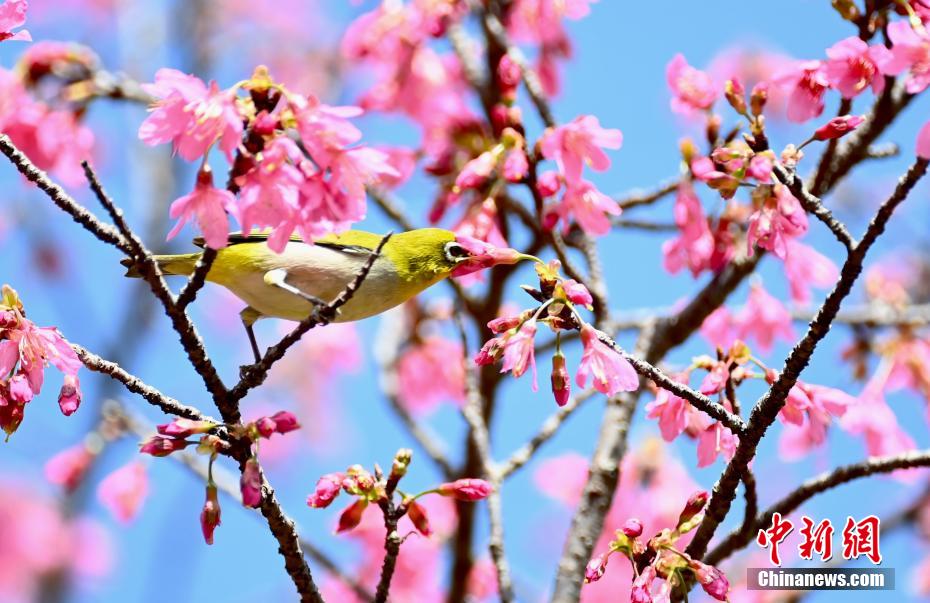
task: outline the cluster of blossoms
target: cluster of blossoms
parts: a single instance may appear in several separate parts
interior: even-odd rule
[[[466,478],[444,483],[434,488],[411,495],[400,491],[397,487],[406,474],[412,458],[412,452],[408,449],[400,449],[395,456],[389,475],[385,477],[377,465],[373,474],[359,465],[353,465],[344,472],[326,474],[319,479],[313,493],[308,496],[307,503],[311,508],[327,508],[343,492],[356,499],[340,513],[335,533],[342,533],[356,528],[362,521],[366,510],[371,502],[382,506],[393,500],[395,492],[400,495],[401,500],[395,511],[395,520],[406,515],[421,535],[429,537],[433,533],[426,508],[416,501],[425,495],[436,494],[462,501],[473,502],[487,498],[493,490],[492,484],[480,479]]]
[[[26,30],[12,31],[21,27],[25,24],[28,5],[27,0],[5,0],[0,6],[0,41],[11,40],[28,41],[32,40],[30,33]]]
[[[358,107],[325,105],[313,96],[298,95],[272,80],[265,67],[258,67],[251,78],[226,90],[170,68],[157,71],[155,82],[142,87],[157,100],[138,134],[147,145],[169,143],[184,160],[201,162],[194,191],[174,201],[169,211],[179,221],[168,237],[175,236],[187,220],[196,220],[208,246],[217,248],[225,246],[229,229],[227,213],[234,216],[246,234],[254,228],[272,228],[269,247],[280,252],[295,231],[308,241],[345,229],[365,216],[367,186],[398,175],[385,153],[363,146],[355,146],[362,134],[349,120],[363,113]],[[226,189],[215,188],[206,156],[215,145],[232,165]]]
[[[628,559],[633,567],[634,577],[630,600],[634,603],[658,603],[670,601],[673,594],[679,587],[687,590],[690,579],[698,582],[707,594],[719,601],[728,601],[729,582],[724,574],[718,569],[693,558],[677,548],[680,539],[699,525],[704,516],[704,509],[709,498],[707,491],[700,491],[690,497],[680,514],[675,529],[666,528],[645,542],[640,538],[643,532],[643,524],[636,518],[627,520],[610,543],[608,551],[593,558],[586,568],[585,583],[595,582],[604,576],[610,556],[615,553],[620,553]]]
[[[0,298],[0,426],[9,437],[17,430],[23,419],[26,404],[39,394],[43,385],[47,366],[52,365],[64,374],[64,381],[59,394],[58,401],[62,413],[69,416],[77,410],[81,401],[81,394],[78,373],[82,363],[71,346],[54,327],[38,327],[25,316],[25,310],[15,290],[4,284]]]
[[[214,529],[220,524],[221,514],[216,485],[212,476],[212,466],[218,454],[228,448],[228,443],[215,432],[220,425],[209,421],[179,418],[157,427],[158,434],[144,441],[140,447],[140,452],[162,458],[196,443],[186,438],[200,435],[196,452],[210,456],[210,469],[206,489],[206,499],[201,514],[201,526],[206,544],[213,544]],[[246,462],[241,475],[240,484],[243,505],[252,508],[260,508],[263,498],[263,478],[257,456],[257,448],[261,439],[269,439],[274,433],[285,434],[297,430],[300,426],[295,415],[287,411],[280,411],[270,416],[265,416],[234,429],[232,436],[248,440],[254,447],[254,453]]]
[[[585,387],[591,376],[595,390],[611,396],[623,391],[633,391],[639,386],[639,380],[632,364],[603,340],[608,338],[581,317],[575,306],[592,308],[593,298],[585,286],[571,279],[562,279],[559,274],[560,264],[556,259],[548,264],[536,263],[536,269],[540,284],[540,289],[524,288],[541,304],[538,308],[526,310],[517,315],[498,318],[488,323],[488,328],[498,336],[486,342],[475,358],[476,365],[482,366],[502,361],[502,372],[510,372],[518,378],[532,368],[534,391],[538,388],[535,359],[535,338],[539,322],[545,324],[557,335],[556,351],[552,360],[551,385],[556,402],[561,406],[568,402],[571,390],[571,381],[560,344],[561,331],[579,330],[584,349],[575,380],[579,387]]]

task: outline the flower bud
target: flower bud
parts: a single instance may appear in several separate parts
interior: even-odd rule
[[[176,451],[185,449],[191,443],[186,440],[167,437],[156,435],[143,442],[140,446],[140,453],[147,454],[157,457],[165,457]]]
[[[854,0],[830,0],[833,7],[840,15],[843,19],[852,22],[858,20],[860,16],[860,12]]]
[[[519,64],[508,54],[504,54],[499,61],[496,75],[503,92],[511,92],[519,86],[522,74]]]
[[[458,192],[479,187],[486,181],[497,165],[497,156],[490,151],[485,151],[477,157],[472,159],[466,163],[459,174],[456,178],[453,191]]]
[[[556,353],[552,359],[551,385],[553,394],[558,406],[564,406],[569,400],[571,389],[571,382],[569,373],[567,369],[565,356],[560,353]]]
[[[412,460],[412,450],[404,448],[397,451],[393,460],[391,472],[389,479],[398,480],[406,475],[409,465]]]
[[[729,582],[723,573],[715,567],[708,565],[693,559],[689,565],[694,573],[698,581],[707,594],[720,601],[727,601],[727,596],[729,589]]]
[[[593,297],[585,286],[572,279],[568,279],[561,283],[563,289],[568,300],[574,304],[583,306],[589,308],[593,308]]]
[[[12,402],[23,405],[31,401],[35,394],[26,377],[23,373],[18,373],[10,378],[7,384],[8,396]]]
[[[407,509],[407,515],[417,530],[424,536],[428,537],[433,533],[428,519],[427,513],[425,508],[414,501],[410,499]]]
[[[585,577],[584,582],[587,583],[595,582],[601,579],[605,573],[609,555],[607,554],[601,554],[591,559],[587,565],[585,571]]]
[[[766,82],[758,82],[753,88],[750,94],[750,108],[752,115],[758,117],[762,115],[765,106],[768,100],[768,94],[769,84]]]
[[[216,427],[215,423],[207,421],[194,420],[183,418],[178,418],[168,424],[157,425],[157,430],[159,434],[177,438],[185,438],[195,434],[204,434]]]
[[[508,151],[505,157],[502,168],[502,175],[508,182],[515,183],[522,182],[527,176],[529,172],[529,164],[527,156],[523,148],[517,147]]]
[[[703,510],[707,503],[709,498],[709,493],[706,491],[699,491],[691,495],[682,511],[678,520],[678,526],[680,527],[686,524]]]
[[[262,477],[260,467],[258,461],[254,457],[247,460],[242,472],[240,483],[243,505],[252,508],[258,508],[261,504],[263,496],[262,489]]]
[[[493,333],[498,334],[503,333],[518,326],[528,318],[527,312],[524,312],[516,316],[501,317],[494,319],[487,323],[487,326]]]
[[[833,118],[826,124],[817,129],[812,137],[816,140],[822,141],[839,138],[847,134],[856,128],[864,122],[865,118],[861,116],[851,115],[846,115]]]
[[[640,520],[636,518],[631,518],[626,521],[621,529],[625,535],[631,538],[635,538],[641,535],[643,531],[643,526]]]
[[[324,475],[318,481],[314,493],[308,496],[307,501],[308,506],[315,508],[327,508],[339,494],[345,477],[344,474],[336,472]]]
[[[63,384],[60,391],[58,401],[61,412],[66,416],[72,415],[78,408],[82,399],[78,377],[71,375],[65,375]]]
[[[261,437],[268,438],[274,433],[275,433],[276,427],[275,421],[269,417],[261,417],[253,423],[255,429]],[[254,433],[250,435],[254,439]]]
[[[336,533],[341,533],[352,529],[358,526],[368,505],[368,501],[363,498],[359,498],[340,513]]]
[[[733,109],[738,113],[742,115],[746,114],[745,90],[741,82],[737,78],[733,78],[726,81],[724,89],[726,99]]]
[[[201,528],[206,544],[211,545],[214,543],[214,532],[217,526],[221,525],[221,510],[218,499],[218,494],[216,485],[212,482],[207,485],[206,492],[206,499],[200,515]]]
[[[493,489],[492,485],[487,481],[480,479],[465,478],[454,481],[441,484],[437,489],[439,494],[443,496],[452,497],[458,500],[467,501],[475,501],[487,498]]]
[[[493,338],[485,343],[476,355],[474,359],[476,365],[481,366],[490,365],[496,363],[503,353],[503,342],[501,338]]]
[[[536,188],[540,195],[544,198],[550,197],[554,195],[560,190],[562,185],[561,178],[558,172],[551,170],[541,173],[537,179]]]
[[[296,416],[292,413],[288,411],[280,411],[271,416],[271,419],[275,422],[276,428],[276,432],[282,435],[296,430],[301,427]]]

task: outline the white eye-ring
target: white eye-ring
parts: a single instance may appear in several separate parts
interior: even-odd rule
[[[453,241],[448,243],[444,247],[444,252],[447,260],[454,263],[462,261],[469,257],[468,251],[459,244]]]

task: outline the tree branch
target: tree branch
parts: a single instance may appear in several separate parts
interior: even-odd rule
[[[826,225],[834,235],[849,251],[857,244],[844,224],[833,216],[832,212],[825,206],[819,198],[809,192],[802,181],[793,170],[789,170],[776,162],[773,166],[773,172],[781,183],[786,186],[805,209]]]

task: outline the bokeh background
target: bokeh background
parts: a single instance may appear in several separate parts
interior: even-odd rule
[[[102,377],[83,372],[83,408],[69,419],[59,415],[52,385],[29,406],[25,423],[0,450],[0,601],[29,600],[9,536],[38,508],[49,507],[26,534],[40,550],[63,552],[76,563],[72,577],[56,592],[40,589],[50,601],[288,601],[293,591],[264,522],[227,500],[214,547],[204,545],[197,520],[203,498],[202,480],[169,459],[144,459],[150,491],[136,520],[117,522],[98,502],[94,484],[136,457],[137,442],[130,438],[108,447],[89,484],[69,505],[81,527],[51,526],[61,492],[43,478],[43,465],[52,455],[77,442],[97,423],[102,401],[114,397],[154,423],[162,417]],[[737,1],[642,3],[601,0],[587,19],[567,23],[576,47],[553,107],[560,122],[587,113],[624,132],[624,143],[610,171],[593,178],[603,191],[617,194],[639,187],[647,189],[679,173],[678,138],[699,129],[669,112],[665,65],[677,51],[703,68],[740,46],[803,58],[820,58],[829,44],[854,33],[824,0],[792,0],[749,4]],[[351,104],[366,87],[366,73],[341,61],[337,43],[349,20],[373,6],[373,2],[237,0],[33,0],[28,26],[35,40],[74,40],[92,48],[109,68],[148,82],[160,66],[174,67],[228,85],[249,76],[257,64],[268,64],[277,78],[333,104]],[[123,279],[116,252],[99,244],[18,177],[12,166],[0,167],[0,281],[15,286],[37,324],[58,326],[67,338],[118,362],[161,390],[190,404],[209,407],[199,379],[187,363],[167,320],[154,308],[142,283]],[[408,488],[428,487],[441,479],[382,399],[374,350],[382,323],[400,320],[396,314],[338,330],[312,331],[273,376],[271,385],[252,393],[242,406],[247,417],[286,407],[300,412],[306,428],[269,445],[262,460],[283,504],[304,535],[351,571],[361,552],[358,538],[333,535],[338,506],[323,511],[307,509],[305,499],[319,475],[356,463],[387,466],[398,447],[415,448]],[[550,589],[571,511],[551,493],[571,485],[548,483],[538,470],[546,460],[590,456],[604,403],[597,397],[574,415],[557,437],[503,488],[506,541],[520,601],[542,600]],[[94,160],[108,189],[154,250],[184,250],[191,231],[166,244],[168,203],[193,185],[191,169],[171,159],[168,148],[144,148],[135,134],[146,108],[116,101],[98,101],[86,118],[95,135]],[[672,306],[707,280],[663,272],[660,244],[672,235],[624,229],[600,241],[614,308],[619,313]],[[832,204],[857,232],[909,162],[916,130],[928,117],[928,98],[915,101],[885,139],[901,143],[902,156],[865,166],[834,193]],[[866,457],[862,441],[833,428],[828,446],[797,462],[785,462],[778,455],[776,425],[754,464],[763,507],[814,473]],[[815,498],[803,510],[814,519],[832,518],[838,532],[846,518],[893,513],[919,495],[926,480],[918,476],[859,481]],[[238,321],[239,302],[209,285],[191,310],[222,375],[230,382],[251,355]],[[506,382],[493,428],[496,456],[502,458],[524,442],[556,407],[547,392],[533,393],[526,378]],[[893,594],[817,593],[809,601],[921,600],[912,580],[930,545],[910,528],[882,535],[883,566],[897,569],[897,589]],[[894,219],[872,260],[927,240],[928,188],[922,183]],[[838,326],[823,344],[804,379],[857,393],[862,389],[839,358],[850,332]],[[404,118],[371,114],[360,120],[367,142],[416,145],[419,134]],[[466,428],[454,404],[445,404],[418,418],[445,439],[450,456],[460,459]],[[889,397],[902,425],[920,447],[928,445],[926,401],[909,393]],[[697,483],[710,488],[723,464],[696,470],[695,443],[680,438],[663,452],[663,462],[682,464]],[[407,211],[422,225],[434,190],[423,178],[415,177],[397,193]],[[631,433],[631,450],[642,455],[657,446],[658,428],[640,408]],[[779,266],[766,259],[760,272],[767,289],[787,301],[787,288]],[[836,260],[841,248],[813,221],[807,241]],[[669,356],[670,365],[682,366],[709,347],[699,336]],[[776,146],[804,139],[809,130],[775,124]],[[373,204],[362,227],[379,233],[394,227]],[[637,212],[636,217],[671,222],[671,201]],[[289,326],[270,320],[259,327],[259,339],[267,346]],[[0,44],[0,64],[9,69],[24,46]],[[780,341],[766,358],[777,367],[788,348]],[[745,405],[761,388],[750,383],[740,391]],[[438,303],[450,293],[440,285],[425,295]],[[69,187],[76,198],[94,205],[84,186]],[[426,568],[441,585],[448,568]],[[862,95],[855,109],[865,113],[869,101]],[[539,133],[539,122],[528,116],[531,132]],[[834,112],[838,98],[831,96],[826,112]],[[742,303],[746,286],[733,299]]]

